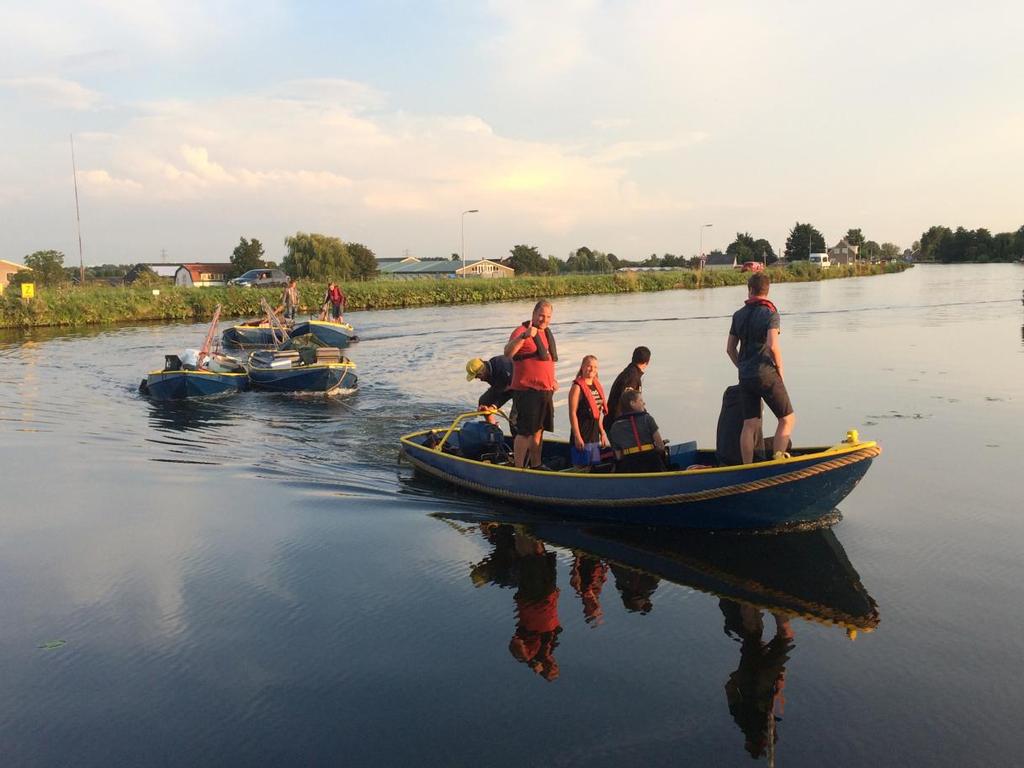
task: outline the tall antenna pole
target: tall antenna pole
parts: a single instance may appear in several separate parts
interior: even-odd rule
[[[79,198],[77,184],[77,170],[75,160],[73,138],[73,134],[69,134],[71,149],[76,210],[76,221],[80,262],[80,286],[85,286],[85,273],[83,252],[81,234],[79,204]]]

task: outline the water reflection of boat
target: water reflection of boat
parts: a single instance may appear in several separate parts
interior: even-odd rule
[[[615,525],[582,525],[532,520],[515,527],[544,542],[595,558],[621,571],[616,581],[633,583],[634,608],[639,612],[655,592],[649,578],[667,581],[772,612],[798,616],[815,622],[838,625],[849,631],[871,631],[880,623],[876,604],[863,587],[840,542],[829,528],[776,535],[721,534]],[[494,519],[470,514],[438,515],[441,517],[496,526]],[[628,572],[645,575],[647,579],[630,578]]]
[[[556,509],[566,517],[626,523],[711,529],[765,529],[800,523],[820,521],[833,514],[837,505],[852,491],[881,450],[874,441],[861,441],[855,432],[849,432],[845,441],[829,447],[791,449],[791,458],[741,465],[686,469],[692,465],[714,465],[714,451],[698,451],[695,443],[673,446],[668,455],[671,471],[636,474],[574,471],[569,462],[569,447],[566,441],[544,440],[543,463],[556,471],[513,468],[505,460],[511,448],[511,437],[495,437],[493,453],[482,452],[478,443],[471,452],[466,429],[479,423],[459,424],[480,414],[469,413],[459,415],[450,427],[416,432],[401,437],[402,454],[418,471],[449,484],[499,499]]]

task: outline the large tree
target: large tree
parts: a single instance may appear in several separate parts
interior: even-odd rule
[[[737,232],[735,240],[726,248],[726,254],[735,256],[738,262],[757,261],[762,261],[767,264],[771,264],[776,261],[777,257],[769,241],[763,238],[756,239],[749,233],[741,233]]]
[[[881,243],[880,250],[880,254],[883,259],[896,259],[902,252],[898,245],[890,242]]]
[[[325,279],[331,278],[340,279],[351,277],[353,270],[353,261],[344,242],[338,238],[316,233],[298,232],[284,240],[289,251],[282,261],[282,267],[290,276],[300,278]]]
[[[847,231],[844,239],[846,240],[848,244],[855,246],[860,246],[865,242],[865,238],[860,228],[852,228]]]
[[[518,244],[511,249],[510,265],[515,269],[517,274],[543,274],[548,272],[549,265],[536,247]]]
[[[933,226],[923,233],[920,239],[920,259],[928,261],[936,260],[939,246],[942,240],[952,236],[952,232],[948,227],[942,226]]]
[[[263,260],[264,248],[258,239],[248,240],[242,236],[239,243],[234,249],[230,259],[232,266],[230,277],[236,277],[250,270],[266,266]]]
[[[802,224],[797,222],[791,230],[785,245],[785,258],[790,261],[808,260],[810,253],[823,253],[827,251],[824,238],[820,232],[810,224]]]
[[[347,243],[347,249],[353,263],[353,268],[352,277],[359,279],[370,279],[377,275],[378,269],[375,253],[368,247],[359,243]]]
[[[25,256],[23,260],[25,265],[32,270],[31,281],[45,286],[59,285],[67,280],[63,267],[64,255],[61,251],[53,250],[42,250]]]

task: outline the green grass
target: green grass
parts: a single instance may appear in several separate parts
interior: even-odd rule
[[[91,286],[83,287],[38,288],[35,300],[23,301],[12,287],[0,299],[0,328],[51,326],[74,326],[168,320],[209,320],[218,302],[223,305],[223,317],[255,316],[260,313],[259,300],[264,296],[273,306],[280,300],[280,291],[234,288],[183,288],[163,285],[155,297],[151,288]],[[344,283],[348,311],[517,300],[578,295],[705,288],[745,284],[749,274],[731,270],[706,270],[702,273],[686,270],[667,272],[649,272],[500,279],[444,279],[384,280]],[[768,270],[773,282],[798,282],[903,271],[907,265],[898,264],[833,267],[825,272],[804,263],[785,268]],[[301,302],[307,311],[315,311],[325,289],[323,282],[299,282]]]

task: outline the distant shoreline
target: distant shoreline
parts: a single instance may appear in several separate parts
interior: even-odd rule
[[[211,318],[216,304],[221,303],[223,318],[259,316],[261,297],[276,305],[281,291],[221,287],[193,288],[162,286],[132,287],[39,288],[35,298],[25,302],[10,289],[0,299],[0,328],[75,327],[159,321],[202,321]],[[632,272],[592,275],[537,276],[496,279],[439,280],[426,278],[411,280],[379,280],[341,284],[347,296],[347,312],[355,311],[481,303],[565,296],[700,289],[745,284],[749,274],[737,271],[707,269],[702,272],[683,270],[664,272]],[[803,263],[784,268],[768,268],[773,282],[802,282],[903,272],[911,265],[900,263],[833,267],[825,271]],[[300,301],[304,312],[317,311],[324,289],[324,281],[299,281]]]

